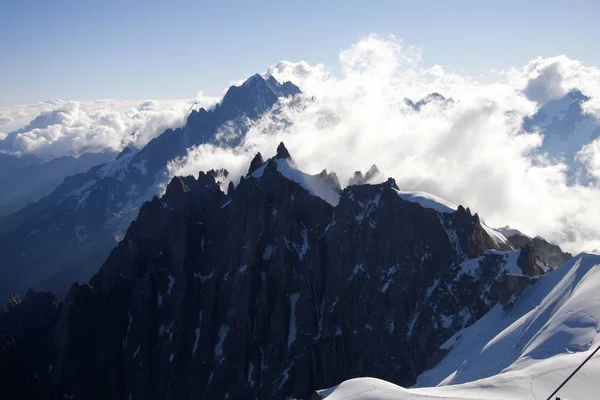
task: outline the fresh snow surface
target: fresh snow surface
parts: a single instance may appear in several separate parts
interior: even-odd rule
[[[277,162],[277,170],[286,178],[299,184],[304,188],[312,195],[321,198],[334,207],[339,203],[340,196],[328,182],[317,175],[309,175],[297,169],[290,164],[289,160],[285,159],[279,159]]]
[[[277,170],[280,174],[288,179],[297,183],[309,192],[313,196],[319,197],[334,207],[339,203],[340,196],[332,186],[328,182],[317,175],[309,175],[299,170],[292,165],[288,159],[269,159],[249,176],[256,179],[261,178],[268,164],[273,161],[277,163]]]
[[[501,372],[521,370],[543,359],[553,358],[558,362],[565,354],[585,351],[595,342],[600,343],[598,335],[600,315],[600,266],[600,256],[584,252],[557,269],[543,276],[537,283],[515,302],[514,307],[506,313],[499,304],[482,318],[470,327],[456,334],[461,337],[451,353],[433,369],[422,374],[419,380],[419,385],[463,383],[492,376]]]
[[[265,162],[250,175],[250,177],[258,179],[261,178],[264,172],[269,161],[268,159],[266,162]]]
[[[402,191],[394,189],[402,199],[411,202],[420,204],[423,208],[430,208],[442,213],[452,213],[456,211],[458,207],[452,203],[434,195],[425,192],[415,191]]]
[[[108,163],[104,165],[98,170],[97,177],[102,178],[114,177],[121,173],[125,171],[132,160],[136,153],[133,151],[129,153]],[[145,169],[145,163],[144,166]]]
[[[415,389],[407,389],[373,378],[359,378],[346,381],[336,387],[319,392],[328,400],[345,399],[479,399],[546,399],[551,393],[600,343],[600,289],[600,254],[583,253],[557,269],[545,275],[516,301],[512,309],[506,311],[498,304],[477,322],[454,335],[440,348],[451,349],[447,356],[435,367],[419,376]],[[563,399],[595,399],[600,385],[600,354],[597,353],[561,390],[557,395]]]
[[[509,248],[513,248],[508,240],[502,233],[497,230],[491,228],[484,223],[482,221],[481,224],[483,228],[486,232],[496,244],[497,245],[505,245],[509,247]]]
[[[304,188],[312,195],[321,198],[334,207],[339,203],[340,196],[330,184],[317,175],[310,175],[303,172],[294,167],[288,159],[279,159],[274,161],[277,163],[277,170],[286,178],[299,184]],[[433,209],[441,213],[452,213],[456,211],[458,207],[454,204],[444,199],[429,193],[418,191],[402,191],[394,189],[401,198],[407,201],[420,204],[422,207]],[[483,228],[497,245],[505,245],[511,247],[509,242],[500,230],[493,229],[482,223]],[[379,198],[375,198],[371,203],[363,206],[365,213],[355,217],[359,223],[379,204]],[[257,179],[261,178],[267,165],[273,159],[269,159],[249,176]]]
[[[499,274],[505,273],[512,275],[524,275],[517,263],[520,254],[520,250],[502,252],[504,251],[488,250],[481,256],[471,259],[466,260],[460,264],[460,269],[459,276],[465,274],[475,277],[480,271],[480,262],[484,259],[486,254],[494,254],[501,255],[504,260],[504,264],[500,270]]]

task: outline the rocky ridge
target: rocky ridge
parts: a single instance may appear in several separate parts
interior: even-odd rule
[[[167,184],[167,162],[187,154],[187,148],[204,143],[235,145],[244,135],[250,123],[272,108],[279,99],[296,95],[301,91],[289,81],[281,84],[273,78],[264,79],[259,75],[255,75],[239,86],[232,86],[214,109],[192,110],[184,127],[167,130],[141,149],[125,148],[114,161],[93,167],[87,172],[70,176],[49,195],[13,214],[0,218],[0,298],[6,298],[12,290],[23,293],[29,288],[53,291],[63,298],[73,281],[86,282],[98,269],[116,243],[121,239],[130,222],[136,217],[142,204],[160,192],[162,187]],[[232,133],[224,143],[222,138],[224,130]]]
[[[499,234],[490,235],[477,214],[461,206],[455,211],[439,211],[405,199],[392,178],[380,184],[351,185],[340,191],[327,172],[311,176],[298,170],[284,144],[279,145],[276,156],[264,162],[259,154],[238,186],[222,193],[217,179],[227,171],[200,172],[198,177],[176,177],[169,183],[165,195],[145,203],[124,237],[88,284],[74,284],[62,304],[51,296],[31,292],[24,301],[0,313],[0,333],[4,335],[0,371],[6,371],[6,360],[20,360],[29,348],[23,338],[34,334],[36,344],[51,344],[6,384],[6,392],[22,398],[35,398],[40,392],[49,398],[154,398],[158,399],[267,398],[308,398],[314,388],[328,387],[355,376],[374,376],[406,386],[443,356],[438,347],[456,332],[477,320],[498,302],[510,308],[512,300],[536,280],[534,249],[517,249]],[[45,298],[49,322],[41,327],[29,328],[27,306],[41,297]],[[9,330],[14,325],[26,326],[22,332]]]

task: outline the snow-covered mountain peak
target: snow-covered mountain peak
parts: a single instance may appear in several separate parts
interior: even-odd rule
[[[264,81],[260,74],[256,73],[243,82],[241,86],[246,87],[254,87],[258,85]]]
[[[247,117],[254,118],[265,111],[281,97],[288,97],[300,93],[300,89],[289,81],[281,85],[275,78],[270,77],[267,81],[257,73],[249,78],[239,86],[231,86],[226,93],[221,103],[215,107],[223,114],[221,118],[224,121],[232,118],[233,115],[246,114]]]
[[[527,132],[539,132],[545,136],[540,150],[552,158],[559,158],[567,164],[570,180],[575,180],[577,176],[577,170],[581,168],[581,164],[577,158],[577,153],[586,145],[600,137],[600,127],[594,116],[585,113],[582,108],[582,104],[590,99],[578,90],[573,90],[562,97],[551,101],[541,106],[537,112],[531,117],[523,118],[523,129]]]
[[[405,104],[413,110],[417,112],[421,110],[421,109],[429,104],[433,103],[437,103],[440,107],[445,107],[454,102],[452,98],[447,98],[436,92],[428,94],[420,100],[414,102],[408,98],[404,98]]]
[[[293,161],[289,152],[282,141],[278,146],[276,155],[264,162],[259,167],[258,163],[262,160],[262,155],[258,152],[253,160],[249,169],[249,178],[260,179],[267,169],[274,171],[286,178],[297,183],[312,195],[320,198],[335,207],[339,202],[340,194],[338,193],[339,189],[331,180],[329,175],[318,174],[314,175],[307,174],[298,169]]]
[[[498,231],[503,234],[507,238],[515,236],[523,236],[530,239],[532,238],[521,231],[517,229],[513,228],[508,225],[505,226],[500,228],[495,229]]]
[[[579,118],[582,114],[582,104],[590,99],[578,90],[575,89],[560,98],[552,100],[541,106],[534,116],[524,120],[524,127],[527,131],[534,127],[543,128],[558,120],[563,120],[566,118]]]

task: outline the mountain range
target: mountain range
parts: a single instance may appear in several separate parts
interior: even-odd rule
[[[95,166],[111,161],[117,154],[109,150],[98,153],[85,153],[77,157],[67,156],[49,159],[30,155],[16,155],[4,153],[0,153],[0,186],[2,190],[0,197],[0,216],[8,215],[17,211],[25,205],[38,201],[48,195],[68,176],[79,173],[83,173]]]
[[[300,398],[485,398],[540,396],[595,347],[599,313],[595,312],[598,254],[586,253],[574,257],[540,237],[531,237],[509,227],[493,229],[469,209],[427,193],[402,190],[391,177],[385,180],[375,165],[365,172],[357,171],[344,188],[335,173],[325,170],[313,175],[301,171],[283,142],[267,160],[258,152],[238,184],[222,189],[229,172],[222,169],[199,172],[197,176],[177,176],[168,181],[167,163],[186,154],[191,147],[206,143],[232,147],[240,143],[251,123],[273,109],[280,99],[301,94],[294,84],[254,75],[239,86],[232,86],[215,108],[192,110],[183,128],[167,130],[140,149],[126,148],[112,160],[68,177],[50,194],[0,219],[0,294],[9,299],[0,311],[0,392],[11,398],[277,399]],[[576,151],[567,152],[554,142],[561,126],[586,127],[582,145],[597,137],[582,110],[583,94],[571,92],[523,122],[526,132],[548,131],[541,152],[577,162]],[[432,102],[451,107],[453,101],[435,93],[415,103],[405,100],[415,113]],[[593,378],[565,394],[593,396]],[[230,135],[219,134],[226,127]]]
[[[425,398],[450,400],[455,399],[546,399],[564,381],[600,346],[598,337],[600,314],[596,305],[600,301],[597,288],[600,283],[600,254],[582,253],[555,270],[541,277],[537,283],[515,300],[513,306],[508,308],[496,305],[483,317],[472,325],[456,333],[439,348],[447,354],[436,366],[420,375],[414,388],[407,389],[379,379],[363,378],[349,380],[331,388],[318,391],[318,398],[332,400],[350,398],[366,398],[380,400]],[[591,358],[557,394],[557,398],[582,399],[596,398],[600,365],[597,358]]]
[[[519,294],[534,284],[546,270],[531,239],[517,250],[505,236],[482,223],[478,215],[424,193],[400,191],[391,177],[385,183],[352,185],[342,190],[331,172],[309,175],[297,169],[289,151],[281,143],[275,156],[264,162],[258,153],[238,186],[222,193],[219,180],[227,171],[200,172],[198,177],[174,177],[163,195],[144,204],[134,222],[89,284],[73,284],[63,302],[50,295],[30,291],[22,302],[15,296],[0,319],[0,331],[5,332],[5,369],[11,378],[8,393],[17,393],[24,398],[50,392],[52,398],[268,398],[309,397],[314,389],[335,384],[352,376],[375,376],[402,384],[413,384],[419,374],[444,356],[438,346],[497,306],[511,308]],[[31,312],[43,313],[43,318],[32,317]]]
[[[239,86],[231,86],[220,103],[210,110],[202,108],[191,112],[184,127],[166,131],[141,149],[125,148],[113,161],[93,167],[85,172],[67,177],[52,193],[12,214],[0,218],[0,270],[3,276],[0,282],[0,297],[5,298],[13,291],[23,293],[29,286],[41,290],[48,290],[63,296],[73,281],[85,282],[93,275],[125,231],[128,225],[136,216],[141,205],[158,193],[167,182],[166,166],[169,161],[186,154],[186,150],[192,146],[217,140],[216,136],[218,129],[226,123],[236,123],[240,135],[244,135],[245,123],[260,116],[280,98],[297,94],[301,91],[290,82],[280,84],[273,78],[263,79],[258,73]]]
[[[543,142],[538,151],[548,156],[553,160],[559,160],[565,163],[567,170],[567,175],[571,184],[579,182],[587,185],[594,182],[594,178],[587,173],[578,154],[584,147],[600,137],[600,125],[593,115],[585,113],[582,104],[591,99],[576,89],[559,98],[549,101],[541,106],[537,112],[531,117],[526,117],[523,122],[523,127],[526,132],[533,132],[540,131],[543,135]]]

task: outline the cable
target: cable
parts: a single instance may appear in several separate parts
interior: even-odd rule
[[[600,344],[579,366],[575,369],[559,387],[546,399],[548,400],[552,400],[553,396],[576,374],[583,366],[586,363],[594,356],[594,354],[600,350]]]

